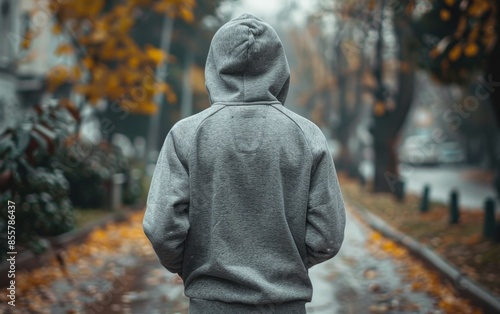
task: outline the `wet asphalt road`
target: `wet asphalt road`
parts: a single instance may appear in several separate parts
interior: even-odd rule
[[[400,165],[400,169],[401,175],[404,180],[407,193],[422,195],[425,184],[431,187],[430,194],[431,200],[445,203],[449,202],[451,190],[457,190],[459,193],[459,203],[466,209],[477,209],[483,207],[485,199],[489,197],[495,199],[496,194],[493,188],[492,175],[488,170],[459,165],[418,166],[404,165]],[[373,165],[368,162],[363,162],[360,168],[363,174],[370,180],[373,176]],[[472,173],[484,178],[482,180],[473,180],[470,176]],[[497,208],[500,207],[500,201],[496,198]]]
[[[467,174],[473,172],[480,172],[474,168],[460,167],[428,167],[410,168],[403,169],[402,174],[406,181],[408,191],[420,195],[427,183],[431,188],[431,199],[439,202],[448,203],[450,198],[450,194],[452,190],[458,190],[460,197],[459,202],[465,208],[482,208],[487,197],[495,199],[495,193],[491,182],[479,182],[468,179]],[[497,207],[500,205],[496,199]]]

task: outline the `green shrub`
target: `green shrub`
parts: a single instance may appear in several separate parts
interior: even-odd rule
[[[131,166],[130,162],[124,155],[121,148],[104,141],[97,145],[80,140],[76,140],[70,142],[62,153],[61,159],[63,172],[70,184],[70,197],[72,202],[75,206],[83,209],[88,208],[100,208],[108,206],[111,190],[113,174],[120,173],[125,175],[126,180],[123,186],[123,204],[132,204],[138,199],[141,193],[140,189],[131,178]]]
[[[53,102],[36,106],[32,109],[25,111],[19,125],[14,128],[7,129],[0,134],[0,203],[6,205],[8,200],[14,201],[16,205],[15,216],[16,246],[24,246],[36,251],[41,251],[44,247],[40,237],[57,235],[70,230],[74,227],[74,218],[72,205],[68,197],[69,185],[61,170],[58,166],[57,157],[63,146],[65,140],[72,134],[78,114],[71,106],[60,103]],[[0,214],[0,223],[1,255],[4,256],[7,251],[6,243],[7,231],[7,211],[3,210]]]

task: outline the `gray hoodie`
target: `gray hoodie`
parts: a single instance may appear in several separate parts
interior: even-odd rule
[[[190,297],[190,313],[258,313],[262,310],[271,313],[305,313],[305,303],[312,299],[312,287],[308,274],[308,268],[336,256],[344,239],[345,215],[344,204],[332,158],[324,135],[315,124],[284,107],[290,76],[288,64],[281,41],[270,25],[251,15],[243,14],[220,28],[214,36],[209,50],[205,74],[211,105],[208,109],[177,122],[167,135],[151,183],[144,220],[144,229],[164,267],[171,272],[179,274],[184,281],[185,295]]]

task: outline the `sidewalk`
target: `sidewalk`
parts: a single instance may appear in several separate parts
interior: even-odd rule
[[[188,313],[188,299],[184,296],[182,281],[165,270],[158,262],[142,230],[142,212],[132,216],[130,221],[112,224],[106,228],[94,231],[86,243],[70,247],[66,253],[66,270],[62,269],[55,263],[30,273],[20,274],[18,280],[23,286],[18,286],[16,308],[9,307],[3,299],[0,306],[0,313],[56,313]],[[335,258],[312,268],[310,272],[314,290],[312,302],[307,304],[307,313],[447,313],[439,309],[450,302],[465,310],[461,313],[474,313],[467,302],[454,297],[452,291],[444,286],[437,286],[441,296],[433,296],[426,293],[429,284],[425,282],[434,280],[417,261],[358,221],[349,210],[347,218],[346,238],[341,250]],[[419,277],[410,277],[411,273],[419,273]]]
[[[370,226],[371,229],[375,230],[385,237],[387,240],[404,247],[407,254],[411,252],[412,256],[416,257],[426,265],[428,269],[434,270],[435,276],[438,281],[453,287],[452,292],[454,295],[466,297],[481,309],[483,313],[500,313],[500,298],[487,289],[471,279],[466,273],[455,265],[450,264],[450,260],[445,259],[428,246],[418,242],[410,236],[397,230],[373,213],[366,209],[357,207],[353,207],[356,215],[362,217],[363,222]],[[427,290],[437,296],[445,298],[439,304],[445,308],[456,307],[455,302],[450,303],[447,296],[443,296],[441,290],[432,287]],[[451,314],[457,311],[452,309]],[[449,303],[445,306],[443,302]]]
[[[444,313],[439,307],[440,298],[431,296],[423,291],[417,291],[413,289],[419,281],[406,278],[405,273],[411,270],[409,263],[418,263],[407,255],[399,259],[384,253],[376,234],[363,224],[348,210],[345,240],[339,254],[334,258],[311,269],[310,274],[314,288],[313,301],[307,305],[308,313],[320,314],[353,313]]]
[[[375,257],[370,251],[369,237],[371,232],[367,227],[363,226],[352,215],[348,214],[345,242],[338,256],[331,260],[312,268],[310,272],[313,285],[313,301],[306,306],[308,313],[330,314],[337,313],[359,313],[397,311],[401,313],[440,313],[437,306],[438,300],[427,295],[423,292],[415,292],[411,290],[412,282],[405,281],[402,270],[405,266],[400,265],[388,256],[384,257]],[[188,313],[188,299],[184,296],[182,282],[166,271],[157,262],[149,262],[141,267],[132,269],[127,276],[136,278],[118,296],[101,310],[105,313],[119,312],[124,313]]]
[[[377,235],[349,212],[347,218],[346,237],[342,249],[335,258],[312,268],[310,272],[313,288],[313,300],[305,306],[308,313],[323,314],[350,313],[447,313],[439,307],[443,304],[441,297],[431,296],[421,289],[414,290],[421,282],[420,278],[408,279],[407,274],[415,271],[415,265],[407,265],[415,263],[424,277],[426,270],[419,262],[414,260],[407,254],[398,259],[382,252],[384,248],[378,247],[384,243],[377,239]],[[149,261],[144,265],[130,270],[127,276],[133,278],[132,282],[102,309],[102,313],[184,313],[188,313],[188,299],[184,296],[182,282],[166,271],[156,262]],[[463,313],[473,313],[468,303],[454,297],[453,292],[444,286],[440,287],[444,297],[463,308]],[[461,313],[454,310],[454,314]]]

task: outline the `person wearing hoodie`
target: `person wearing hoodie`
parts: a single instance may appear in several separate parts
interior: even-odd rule
[[[312,286],[308,273],[310,268],[335,256],[343,243],[345,224],[345,208],[334,164],[324,135],[314,123],[284,107],[291,74],[281,41],[272,26],[249,14],[243,14],[222,26],[212,38],[205,69],[206,86],[210,100],[210,107],[194,115],[178,121],[169,132],[162,147],[152,180],[143,223],[144,230],[163,266],[183,279],[185,295],[189,298],[189,313],[306,313],[305,304],[312,299]]]

